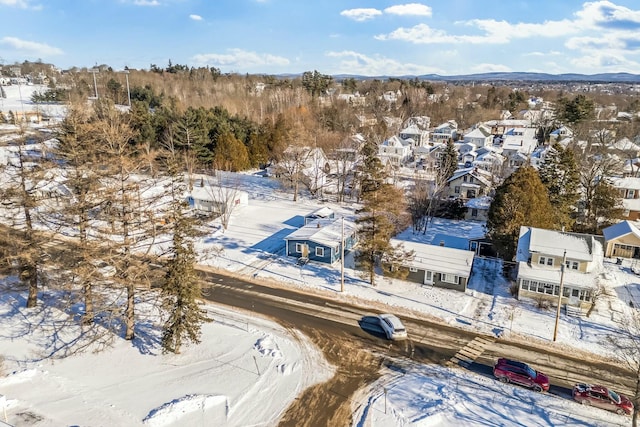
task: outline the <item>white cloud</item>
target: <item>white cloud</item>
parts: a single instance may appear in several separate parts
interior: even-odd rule
[[[474,66],[470,69],[475,73],[479,73],[498,72],[508,72],[512,71],[510,67],[500,64],[483,63]]]
[[[426,16],[430,17],[432,14],[432,8],[426,5],[417,3],[409,3],[411,4],[396,5],[385,8],[384,12],[389,14],[402,15],[422,16]]]
[[[195,14],[191,14],[190,13],[189,18],[196,21],[201,21],[203,20],[202,16]]]
[[[444,73],[443,69],[416,64],[398,61],[379,55],[371,57],[352,51],[343,51],[339,52],[331,51],[326,53],[326,56],[333,58],[340,58],[341,60],[334,74],[357,74],[369,76],[394,75],[414,75],[429,74],[433,73],[440,74]]]
[[[468,43],[472,44],[489,43],[505,43],[509,40],[493,36],[481,35],[477,36],[463,35],[452,35],[443,30],[435,29],[426,24],[419,24],[409,28],[401,27],[387,34],[380,34],[373,37],[378,40],[397,40],[409,42],[416,44],[457,43]]]
[[[21,52],[26,55],[41,56],[45,57],[64,54],[61,49],[50,46],[46,44],[23,40],[13,37],[3,37],[0,41],[0,45],[3,45]]]
[[[207,53],[209,54],[199,54],[192,57],[193,61],[202,65],[211,65],[221,67],[233,68],[238,70],[250,68],[258,66],[287,66],[291,62],[286,58],[279,56],[268,54],[261,54],[240,49],[229,49],[227,54]]]
[[[636,73],[640,66],[639,62],[630,60],[620,53],[604,51],[597,52],[593,52],[584,56],[571,59],[570,63],[579,69],[586,70],[587,73],[610,72],[625,72]]]
[[[31,0],[0,0],[0,6],[7,6],[20,8],[25,9],[31,9],[38,10],[42,9],[42,5],[36,5],[31,2]]]
[[[133,3],[134,5],[141,6],[159,6],[160,4],[158,0],[134,0]]]
[[[340,15],[356,21],[361,22],[372,19],[377,16],[382,15],[382,13],[380,10],[372,8],[358,8],[356,9],[343,10]]]

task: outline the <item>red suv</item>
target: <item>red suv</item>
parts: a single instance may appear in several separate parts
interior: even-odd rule
[[[512,383],[521,385],[532,389],[537,392],[548,391],[549,389],[549,380],[546,375],[533,369],[525,363],[502,358],[500,358],[496,363],[493,370],[494,376],[501,381],[505,383]]]
[[[599,385],[585,384],[576,384],[573,389],[573,399],[585,405],[590,405],[615,412],[621,415],[625,414],[630,415],[633,413],[634,405],[626,396],[620,395],[611,390]]]

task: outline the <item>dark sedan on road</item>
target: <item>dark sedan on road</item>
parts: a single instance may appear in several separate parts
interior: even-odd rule
[[[600,408],[617,413],[621,415],[632,415],[634,407],[632,402],[625,396],[618,394],[612,390],[600,385],[586,384],[581,383],[575,385],[572,392],[574,400],[583,404]]]
[[[504,358],[500,358],[496,363],[493,370],[494,376],[499,380],[505,383],[512,383],[524,386],[532,389],[538,392],[549,391],[549,378],[544,374],[535,370],[525,363]]]

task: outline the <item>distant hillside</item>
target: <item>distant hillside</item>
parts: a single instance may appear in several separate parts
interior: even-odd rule
[[[379,79],[400,78],[405,79],[415,79],[433,81],[524,81],[547,82],[587,82],[610,83],[640,83],[640,75],[627,73],[604,73],[589,75],[573,73],[561,74],[555,74],[524,72],[493,72],[476,74],[445,76],[436,74],[395,76],[369,76],[342,74],[334,75],[334,79],[341,80],[348,78],[353,78],[359,80],[363,80],[376,78]]]

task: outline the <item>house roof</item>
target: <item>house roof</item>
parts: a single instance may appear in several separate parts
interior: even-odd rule
[[[307,215],[306,216],[306,217],[310,217],[327,218],[334,214],[334,211],[328,207],[325,206],[318,209],[314,211]]]
[[[491,133],[487,131],[482,127],[478,127],[476,128],[470,132],[464,135],[464,138],[483,138],[483,139],[488,137],[491,136]]]
[[[338,248],[342,238],[342,219],[316,219],[296,230],[284,238],[285,241],[294,240],[312,241],[327,247]],[[357,231],[356,224],[348,220],[344,220],[344,237],[351,236]]]
[[[418,127],[416,124],[411,124],[399,132],[402,134],[411,134],[418,135],[423,133],[424,132],[420,129]]]
[[[636,177],[627,177],[623,178],[612,178],[612,184],[615,188],[622,189],[636,190],[640,190],[640,178]]]
[[[560,283],[561,271],[559,268],[540,268],[535,265],[530,265],[525,261],[518,262],[518,277],[521,279],[533,280],[545,283],[551,283],[555,284]],[[592,288],[597,284],[598,274],[586,274],[569,269],[565,269],[563,280],[564,285],[569,285],[574,288],[588,289]]]
[[[602,246],[600,242],[596,240],[594,236],[586,234],[569,233],[551,230],[542,229],[531,227],[521,226],[516,257],[516,261],[528,261],[529,253],[537,253],[544,254],[555,257],[563,257],[566,250],[567,259],[590,262],[603,253]]]
[[[394,245],[402,244],[405,249],[414,251],[415,255],[413,260],[409,266],[440,273],[453,274],[460,277],[469,277],[473,263],[474,255],[473,251],[464,250],[415,242],[392,239],[391,242]]]
[[[619,223],[610,226],[603,229],[603,234],[606,242],[608,241],[622,237],[626,235],[631,234],[635,235],[640,240],[640,230],[631,222],[626,220]]]

